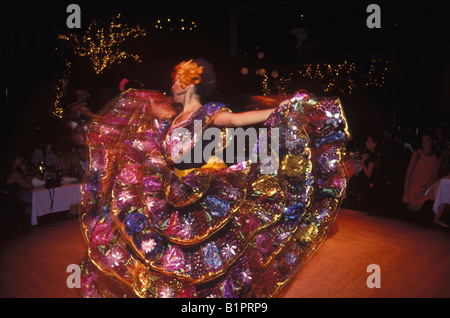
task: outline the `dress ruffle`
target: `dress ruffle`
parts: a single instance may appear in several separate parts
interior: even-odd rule
[[[337,215],[347,181],[341,152],[350,136],[340,100],[336,98],[313,98],[303,94],[294,96],[289,104],[278,107],[264,124],[270,134],[276,131],[279,137],[278,168],[268,172],[266,163],[251,159],[229,166],[211,163],[183,172],[173,168],[173,160],[169,153],[170,147],[171,119],[157,118],[152,111],[153,93],[146,91],[128,90],[112,100],[98,115],[89,128],[90,168],[82,187],[82,229],[89,247],[87,257],[83,263],[82,290],[86,297],[231,297],[269,297],[277,295],[324,240]],[[203,106],[186,121],[177,125],[193,131],[193,119],[202,120],[203,129],[209,126],[218,112],[229,111],[223,104],[211,103]],[[257,145],[271,139],[260,138]]]

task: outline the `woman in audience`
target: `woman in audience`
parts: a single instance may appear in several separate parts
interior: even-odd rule
[[[408,209],[414,211],[419,211],[426,200],[434,199],[429,195],[425,195],[425,193],[430,186],[437,180],[439,168],[442,158],[437,153],[435,149],[436,139],[435,134],[431,133],[426,133],[422,135],[421,148],[414,152],[409,162],[405,177],[404,188],[403,202],[408,204]]]
[[[358,193],[360,197],[361,208],[367,212],[376,212],[377,208],[377,204],[376,197],[378,180],[379,164],[379,155],[377,149],[378,141],[374,134],[370,134],[365,141],[365,152],[361,157],[361,166],[362,170],[350,180],[348,190],[352,193]]]
[[[2,205],[7,210],[3,216],[6,218],[7,223],[9,223],[8,218],[17,226],[20,227],[26,223],[25,219],[27,215],[31,214],[32,194],[33,185],[29,176],[27,167],[24,161],[24,157],[19,152],[13,151],[6,151],[2,157],[3,164],[2,165],[1,182],[0,189],[1,187]]]
[[[19,196],[21,200],[31,205],[31,190],[33,189],[33,185],[29,176],[27,167],[24,161],[24,157],[20,153],[16,152],[11,152],[5,156],[5,161],[2,184],[2,190]]]

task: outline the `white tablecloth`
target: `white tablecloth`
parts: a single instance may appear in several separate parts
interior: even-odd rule
[[[431,189],[435,190],[435,195],[433,207],[433,211],[437,214],[439,207],[443,204],[450,204],[450,175],[448,176],[443,178],[437,181],[427,192],[433,190]]]
[[[40,188],[34,189],[32,192],[32,201],[31,224],[33,226],[38,224],[37,217],[44,215],[51,213],[64,211],[69,210],[71,205],[80,203],[80,194],[81,184],[68,184],[66,185],[62,185],[54,189]],[[52,204],[52,196],[53,198],[53,207]]]

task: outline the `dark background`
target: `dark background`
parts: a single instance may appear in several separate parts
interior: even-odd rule
[[[355,140],[365,138],[369,131],[379,131],[384,128],[415,135],[423,129],[449,123],[450,54],[449,1],[428,1],[420,4],[407,1],[247,1],[89,1],[73,1],[81,7],[82,28],[69,30],[66,25],[68,1],[23,3],[17,1],[2,5],[0,16],[0,103],[1,131],[4,146],[17,141],[33,143],[38,136],[48,137],[55,133],[60,120],[52,116],[56,83],[64,72],[64,59],[69,58],[73,63],[63,107],[70,101],[72,89],[86,88],[91,92],[90,107],[96,112],[110,99],[119,93],[119,84],[123,77],[140,79],[147,88],[170,93],[172,67],[182,60],[200,57],[208,59],[215,67],[218,79],[217,99],[226,103],[235,111],[243,110],[250,102],[249,96],[262,94],[261,76],[255,75],[255,70],[261,67],[284,74],[289,74],[305,63],[339,63],[345,60],[353,61],[360,65],[362,80],[364,71],[373,56],[390,61],[383,87],[358,87],[350,96],[336,91],[324,92],[321,81],[293,78],[289,93],[301,88],[307,89],[318,95],[333,95],[341,98]],[[129,26],[137,25],[146,30],[147,36],[129,40],[124,43],[125,51],[141,55],[142,63],[127,60],[106,70],[98,76],[92,68],[89,59],[73,56],[57,35],[66,33],[83,34],[94,19],[108,24],[119,12]],[[369,14],[365,10],[371,2],[381,6],[381,29],[369,29],[365,23]],[[301,53],[291,29],[306,27],[311,31]],[[195,21],[197,28],[193,31],[180,31],[176,20]],[[163,30],[154,28],[158,19],[162,20]],[[249,68],[249,75],[241,75],[241,67]],[[257,59],[258,52],[264,52],[264,59]],[[173,23],[165,23],[169,17]]]

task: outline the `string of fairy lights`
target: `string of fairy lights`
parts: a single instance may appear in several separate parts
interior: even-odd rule
[[[312,80],[318,80],[322,82],[324,93],[336,92],[345,95],[351,95],[355,89],[365,87],[375,87],[382,88],[385,84],[385,79],[388,69],[389,61],[381,58],[372,57],[370,61],[370,65],[367,69],[367,63],[361,63],[351,62],[346,60],[339,63],[308,63],[298,66],[296,70],[286,75],[279,75],[278,71],[271,71],[271,81],[266,74],[265,68],[263,74],[258,69],[255,74],[261,76],[262,90],[263,95],[268,95],[271,93],[270,84],[272,80],[272,87],[276,89],[276,94],[286,95],[292,80],[298,78]],[[246,66],[240,70],[243,75],[247,75],[250,72]]]
[[[389,62],[388,60],[383,61],[381,58],[377,59],[374,57],[372,57],[372,61],[368,76],[369,76],[369,80],[364,84],[367,86],[382,87],[385,83],[385,75],[388,70],[388,66]],[[378,76],[376,74],[378,69],[378,73],[382,73]]]
[[[56,96],[54,104],[54,109],[52,115],[55,117],[62,118],[63,114],[63,108],[61,104],[61,101],[64,95],[65,89],[68,83],[70,75],[71,66],[71,62],[66,59],[65,60],[65,70],[63,71],[63,75],[58,81],[56,85]]]
[[[181,31],[179,32],[188,31],[193,31],[197,29],[197,23],[194,21],[188,19],[180,18],[166,18],[164,19],[157,19],[154,26],[156,30],[160,30],[172,32]]]
[[[372,57],[369,69],[367,74],[363,66],[353,62],[346,61],[334,64],[330,63],[321,63],[307,64],[297,70],[298,75],[303,78],[310,79],[318,79],[323,81],[323,89],[325,93],[336,91],[341,94],[350,95],[356,89],[360,87],[383,87],[385,83],[385,75],[388,70],[388,65],[389,61],[378,58]]]

